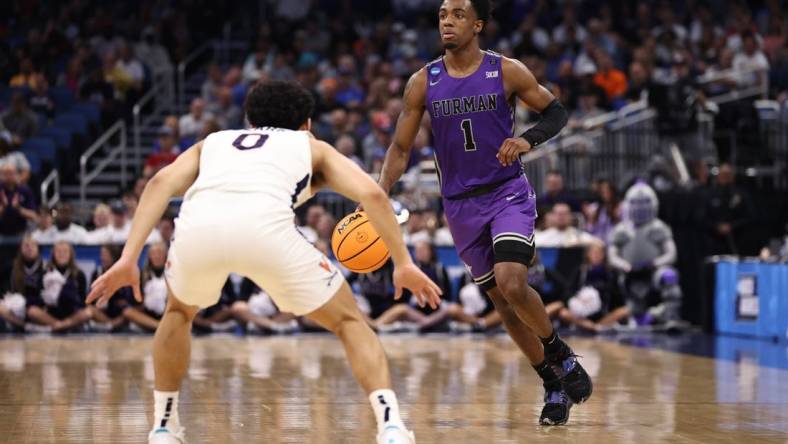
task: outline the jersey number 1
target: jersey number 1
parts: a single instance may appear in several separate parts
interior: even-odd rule
[[[472,124],[471,119],[464,119],[461,123],[461,128],[463,132],[465,144],[465,151],[476,151],[476,146],[473,134]]]
[[[266,134],[260,134],[249,133],[245,134],[242,134],[235,139],[233,143],[233,146],[242,151],[254,149],[262,147],[267,140],[269,136]],[[243,143],[247,137],[254,137],[256,135],[257,139],[253,145],[245,146]]]

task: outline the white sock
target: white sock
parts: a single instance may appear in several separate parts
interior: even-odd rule
[[[154,390],[154,420],[153,429],[156,430],[161,428],[165,428],[175,432],[179,430],[180,426],[178,414],[178,391],[168,392]]]
[[[404,425],[400,416],[398,403],[396,395],[391,389],[381,389],[372,392],[369,396],[369,400],[375,413],[379,434],[388,426],[397,426],[405,429]]]

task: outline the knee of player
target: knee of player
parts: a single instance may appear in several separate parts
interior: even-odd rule
[[[525,277],[521,277],[514,275],[507,275],[496,279],[498,287],[506,299],[511,304],[516,304],[527,296],[527,283]]]

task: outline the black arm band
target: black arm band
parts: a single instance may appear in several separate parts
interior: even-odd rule
[[[542,112],[539,120],[536,125],[526,131],[520,136],[530,143],[531,147],[535,147],[545,142],[559,133],[566,124],[568,120],[568,113],[558,99],[554,99]]]

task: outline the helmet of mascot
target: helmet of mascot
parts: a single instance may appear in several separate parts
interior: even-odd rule
[[[640,226],[648,224],[657,217],[659,201],[655,192],[649,185],[644,182],[640,181],[636,183],[626,192],[624,201],[628,218],[636,226]]]

